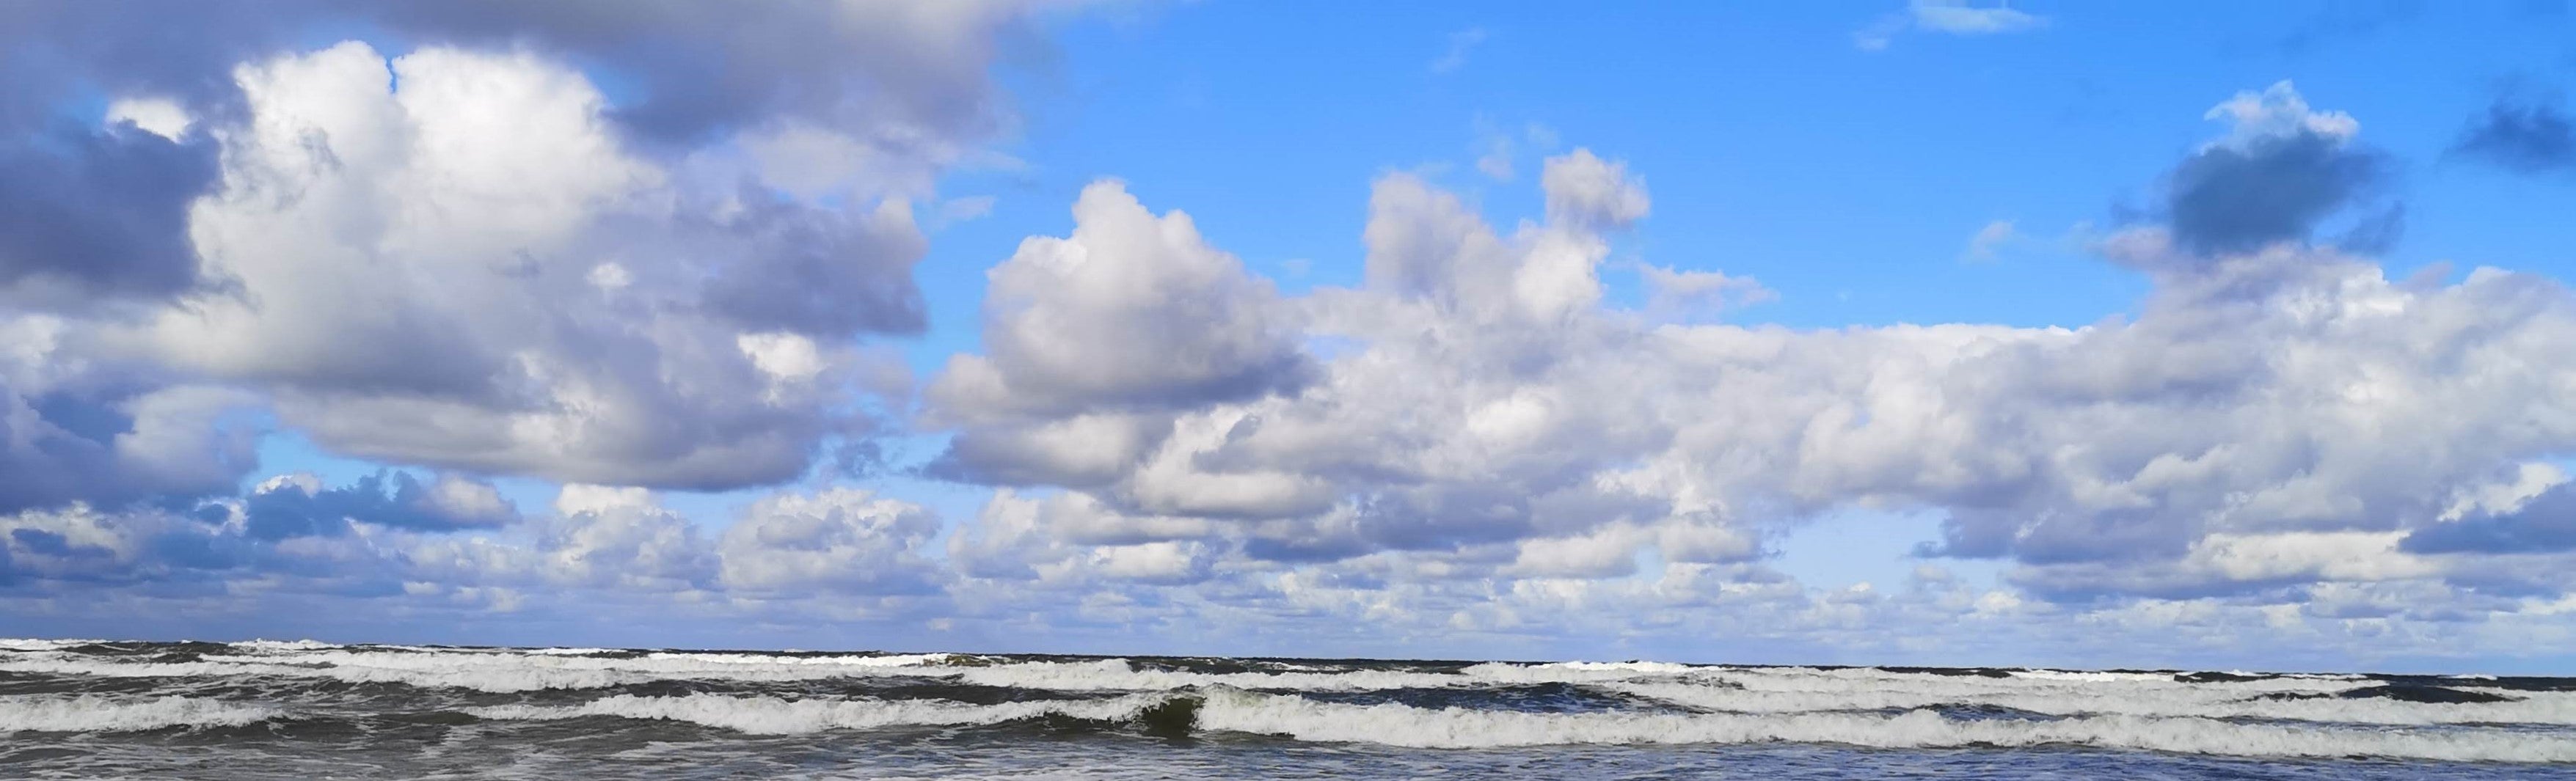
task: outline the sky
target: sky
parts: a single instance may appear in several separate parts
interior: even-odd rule
[[[1167,1],[258,3],[23,3],[0,10],[0,489],[0,635],[540,645],[2576,673],[2576,243],[2576,14],[2564,2],[2002,3],[1952,0],[1759,4],[1279,4]]]

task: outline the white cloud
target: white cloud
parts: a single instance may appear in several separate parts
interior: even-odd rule
[[[1292,312],[1280,304],[1270,282],[1248,274],[1238,259],[1205,244],[1186,213],[1152,214],[1118,182],[1104,181],[1086,187],[1074,208],[1075,231],[1067,238],[1032,237],[1011,258],[990,270],[984,332],[988,356],[957,356],[929,391],[956,420],[1001,422],[1012,416],[1092,409],[1148,411],[1218,399],[1243,398],[1295,386],[1307,365],[1295,346]]]
[[[183,141],[194,124],[194,118],[175,100],[159,97],[141,97],[137,98],[122,98],[109,102],[104,119],[110,124],[130,123],[137,128],[174,142]]]
[[[2406,546],[2418,531],[2526,511],[2566,481],[2550,460],[2576,443],[2576,297],[2546,278],[2481,268],[2455,284],[2393,282],[2367,261],[2296,239],[2216,252],[2150,226],[2106,237],[2099,251],[2154,273],[2136,316],[2073,329],[1948,324],[1806,329],[1725,324],[1708,317],[1771,295],[1749,277],[1628,262],[1649,289],[1642,310],[1620,309],[1599,275],[1618,237],[1650,217],[1653,198],[1625,163],[1577,149],[1543,163],[1541,215],[1498,229],[1465,199],[1408,173],[1381,177],[1368,202],[1365,283],[1284,296],[1176,210],[1156,214],[1114,181],[1085,188],[1070,236],[1032,238],[991,271],[982,354],[958,356],[932,383],[923,424],[956,433],[940,474],[1005,486],[947,537],[924,507],[853,488],[801,487],[757,496],[728,527],[682,516],[652,491],[781,483],[864,425],[846,388],[906,385],[852,335],[916,332],[925,315],[909,271],[925,247],[914,204],[936,225],[988,211],[990,197],[937,200],[936,173],[992,159],[973,148],[1002,122],[982,81],[996,5],[855,5],[838,10],[868,37],[923,33],[937,42],[887,55],[920,80],[857,76],[806,97],[717,90],[700,118],[620,119],[582,73],[542,56],[429,46],[389,60],[361,43],[242,65],[243,125],[207,129],[175,99],[118,101],[108,118],[149,134],[223,147],[222,183],[191,211],[192,239],[221,285],[125,324],[10,312],[0,325],[0,599],[408,595],[459,611],[697,610],[734,621],[936,609],[945,626],[1046,629],[1071,638],[1186,630],[1194,637],[1294,636],[1305,653],[1332,647],[1544,648],[1571,638],[1785,638],[1855,650],[2048,648],[2136,663],[2307,637],[2322,654],[2390,625],[2439,640],[2371,638],[2389,652],[2453,652],[2486,640],[2567,639],[2568,553]],[[2002,560],[2009,586],[1991,589],[1931,568],[1896,586],[1814,591],[1762,566],[1767,543],[1819,514],[1858,506],[1946,515],[1936,554]],[[393,493],[285,474],[240,497],[263,411],[336,453],[442,467],[427,484],[398,472]],[[2350,141],[2358,122],[2310,107],[2285,82],[2210,110],[2233,128],[2212,150],[2295,136]],[[1919,2],[1887,28],[1980,35],[2041,24],[2010,7]],[[475,473],[566,480],[550,511],[527,516]],[[1497,132],[1476,165],[1505,181],[1522,142]],[[666,157],[652,151],[710,127],[748,129]],[[1999,221],[1970,240],[1973,257],[2016,235]],[[770,66],[839,74],[843,60]]]
[[[1980,5],[1971,0],[1910,0],[1905,11],[1885,15],[1854,34],[1855,45],[1866,51],[1883,50],[1900,34],[1910,29],[1964,36],[1990,35],[2026,31],[2044,27],[2049,20],[2011,7],[2008,2],[1999,1],[1991,5]]]
[[[1924,29],[1955,34],[1972,35],[2011,32],[2030,29],[2043,25],[2045,20],[2002,3],[1980,7],[1971,4],[1970,0],[1912,0],[1908,8],[1915,23]]]
[[[2243,91],[2207,111],[2203,118],[2230,122],[2231,133],[2223,143],[2243,148],[2258,140],[2308,133],[2339,141],[2348,140],[2359,132],[2359,124],[2351,115],[2340,111],[2321,112],[2312,110],[2290,81],[2282,80],[2260,92]]]
[[[2187,266],[2168,263],[2136,318],[2074,329],[1955,325],[1794,329],[1670,323],[1602,305],[1597,272],[1608,238],[1648,213],[1647,195],[1620,166],[1581,150],[1553,161],[1547,220],[1502,236],[1449,195],[1403,173],[1379,180],[1367,229],[1368,284],[1292,298],[1310,339],[1337,343],[1314,383],[1293,394],[1199,400],[1165,406],[1151,437],[1067,437],[1117,445],[1056,481],[1037,470],[1014,473],[1068,491],[1048,500],[999,499],[962,539],[1021,542],[967,545],[990,572],[1022,567],[1082,583],[1085,544],[1041,521],[1080,509],[1088,524],[1149,526],[1220,552],[1190,577],[1212,583],[1266,582],[1290,568],[1375,584],[1350,592],[1361,603],[1430,599],[1416,608],[1493,632],[1528,621],[1534,606],[1432,608],[1488,600],[1444,586],[1488,579],[1545,586],[1550,600],[1656,574],[1637,562],[1708,562],[1695,589],[1760,589],[1777,577],[1744,565],[1777,530],[1838,507],[1906,507],[1946,512],[1944,553],[2013,561],[2012,579],[2045,602],[2010,593],[1964,594],[1951,609],[2000,616],[2097,599],[2298,601],[2316,589],[2417,589],[2480,600],[2460,587],[2493,561],[2401,553],[2398,540],[2453,510],[2454,497],[2490,490],[2576,439],[2576,409],[2557,410],[2576,367],[2540,346],[2576,334],[2576,296],[2546,279],[2484,269],[2451,286],[2394,283],[2375,266],[2324,248],[2287,245]],[[1760,289],[1723,274],[1642,267],[1666,296]],[[1823,627],[1862,627],[1886,597],[1842,595],[1797,610]],[[1108,322],[1155,321],[1171,314],[1084,310]],[[1168,299],[1129,297],[1121,305],[1165,306]]]
[[[191,224],[207,270],[233,284],[166,311],[142,334],[167,364],[267,390],[280,417],[336,451],[401,462],[585,480],[710,487],[780,480],[802,470],[818,440],[849,427],[829,395],[783,393],[849,363],[848,351],[813,339],[918,327],[920,303],[908,275],[922,241],[899,200],[853,214],[684,190],[672,173],[627,151],[603,116],[605,100],[580,74],[532,57],[429,48],[388,61],[355,43],[240,68],[251,125],[228,136],[223,187],[197,204]]]
[[[724,535],[719,547],[722,581],[730,588],[758,593],[808,594],[816,590],[901,593],[925,591],[934,585],[937,570],[920,552],[939,524],[924,508],[855,489],[837,488],[810,494],[780,493],[756,501]]]
[[[1624,163],[1605,162],[1583,148],[1568,154],[1547,159],[1542,177],[1542,187],[1547,197],[1547,211],[1550,221],[1590,229],[1624,229],[1647,215],[1651,204],[1641,181],[1628,175]]]

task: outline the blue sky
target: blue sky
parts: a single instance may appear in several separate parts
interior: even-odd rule
[[[2576,437],[2560,331],[2576,321],[2576,165],[2563,149],[2576,17],[2552,2],[2187,4],[1918,2],[1637,6],[998,2],[788,7],[718,19],[685,5],[584,6],[553,16],[469,3],[431,13],[392,5],[164,19],[117,9],[36,8],[8,44],[33,86],[1,111],[7,203],[66,205],[61,217],[0,223],[0,322],[31,348],[0,357],[0,411],[16,415],[0,493],[0,610],[42,634],[1229,653],[2563,670],[2565,657],[2509,638],[2576,638],[2561,487]],[[181,23],[210,31],[184,46],[148,45]],[[390,469],[414,485],[358,485]]]

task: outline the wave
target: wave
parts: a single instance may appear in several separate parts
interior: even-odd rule
[[[1197,732],[1432,749],[1463,749],[1569,745],[1816,743],[1881,748],[1943,748],[2067,746],[2244,757],[2317,758],[2355,757],[2509,763],[2576,762],[2576,736],[2548,734],[2309,727],[2235,723],[2200,717],[2091,716],[2052,720],[1956,719],[1925,709],[1893,714],[1813,713],[1779,715],[1618,713],[1532,713],[1451,708],[1429,709],[1393,703],[1362,705],[1330,703],[1299,697],[1220,688],[1189,694],[1128,696],[1106,700],[968,705],[948,702],[789,699],[711,695],[671,697],[611,697],[575,706],[481,708],[469,712],[491,720],[537,720],[605,716],[678,721],[756,734],[791,734],[913,726],[989,725],[1051,717],[1143,725],[1153,713],[1180,713]]]
[[[85,652],[92,641],[15,641],[0,648],[0,673],[110,678],[322,680],[354,684],[378,683],[505,694],[550,690],[612,690],[635,695],[667,695],[689,691],[724,695],[726,685],[835,681],[831,687],[926,699],[960,697],[948,685],[1078,697],[1225,688],[1277,693],[1392,692],[1388,697],[1323,697],[1341,704],[1467,704],[1509,711],[1530,705],[1498,692],[1513,686],[1579,686],[1616,706],[1622,699],[1640,711],[1675,710],[1762,716],[1813,713],[1886,714],[1917,710],[2003,709],[2041,716],[2238,719],[2400,726],[2491,724],[2576,726],[2576,692],[2503,688],[2508,681],[2422,677],[2431,683],[2388,683],[2389,677],[2252,673],[2087,672],[2019,669],[1923,672],[1914,668],[1694,666],[1660,662],[1458,663],[1355,662],[1326,666],[1210,660],[1039,659],[938,653],[914,654],[712,652],[342,646],[305,641],[187,645],[191,653],[150,653],[155,644],[122,644],[115,655]],[[1598,711],[1589,694],[1570,698]]]
[[[1707,711],[1756,714],[1905,710],[1946,707],[1998,707],[2051,716],[2123,715],[2127,716],[2250,719],[2390,725],[2495,724],[2576,725],[2576,698],[2561,696],[2469,703],[2440,703],[2322,694],[2293,698],[2247,697],[2244,692],[2135,689],[2104,691],[1973,689],[1964,686],[1830,691],[1798,690],[1724,689],[1692,684],[1639,682],[1602,685],[1611,691]]]
[[[670,697],[613,696],[569,706],[512,705],[465,709],[468,714],[492,720],[553,720],[597,716],[678,721],[762,735],[805,734],[830,730],[920,726],[990,725],[1053,716],[1100,722],[1128,722],[1174,699],[1163,695],[1135,695],[1105,700],[1020,702],[975,705],[944,701],[789,699],[724,695],[694,694]]]
[[[1122,659],[1012,662],[949,654],[886,656],[785,656],[659,652],[623,657],[447,651],[434,652],[333,649],[284,654],[201,654],[189,661],[111,658],[60,652],[37,652],[0,656],[0,671],[105,677],[281,676],[324,679],[352,683],[394,683],[506,693],[553,689],[592,689],[674,679],[768,682],[899,676],[944,678],[975,685],[1068,691],[1147,691],[1209,685],[1302,690],[1356,690],[1439,687],[1496,683],[1607,680],[1634,675],[1612,671],[1535,671],[1520,667],[1500,667],[1478,674],[1383,671],[1206,673],[1138,668]]]
[[[92,645],[107,642],[102,640],[74,639],[24,639],[0,638],[0,650],[19,651],[49,651],[85,645]]]
[[[1698,668],[1676,663],[1641,661],[1615,662],[1598,662],[1568,661],[1521,666],[1504,663],[1488,663],[1467,668],[1471,670],[1510,667],[1537,670],[1568,670],[1590,672],[1669,674],[1686,673]]]
[[[283,641],[259,639],[228,643],[232,648],[255,652],[284,653],[341,649],[349,646],[312,640],[291,640]]]
[[[959,654],[942,653],[920,654],[791,656],[749,653],[656,652],[645,655],[647,659],[672,660],[711,665],[836,665],[866,667],[894,667],[944,665],[965,657]]]
[[[149,699],[127,700],[85,695],[69,697],[0,696],[0,734],[19,732],[127,732],[179,727],[240,726],[280,716],[278,709],[206,699],[174,696]]]
[[[1275,670],[1271,673],[1200,673],[1129,660],[1023,660],[965,655],[759,655],[755,652],[591,652],[583,650],[397,650],[272,642],[241,652],[200,652],[192,657],[82,655],[71,650],[29,650],[0,655],[0,672],[108,678],[304,678],[505,693],[616,688],[673,680],[709,680],[713,683],[784,683],[841,678],[933,678],[967,686],[1072,693],[1113,693],[1227,686],[1255,691],[1405,691],[1410,688],[1486,688],[1564,683],[1695,709],[1753,714],[1793,714],[1797,711],[1884,711],[1952,706],[1997,706],[2040,714],[2128,714],[2132,717],[2205,717],[2389,724],[2576,724],[2576,694],[2477,687],[2495,680],[2447,680],[2451,688],[2409,688],[2409,696],[2374,696],[2379,681],[2357,675],[2239,675],[2191,680],[2167,673],[2068,673],[2064,670],[2009,670],[2009,675],[1931,675],[1879,668],[1694,668],[1669,662],[1554,662],[1545,666],[1492,661],[1445,670]]]

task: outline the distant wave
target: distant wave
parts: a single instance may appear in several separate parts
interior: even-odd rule
[[[1688,665],[1650,661],[1525,663],[916,654],[350,646],[310,642],[190,643],[0,640],[0,732],[122,732],[236,726],[276,718],[275,729],[359,732],[607,718],[672,721],[750,734],[1043,723],[1159,735],[1251,736],[1434,749],[1586,744],[1816,743],[1889,748],[2072,746],[2246,757],[2367,757],[2502,762],[2576,762],[2576,681],[2563,679],[2198,672]]]

